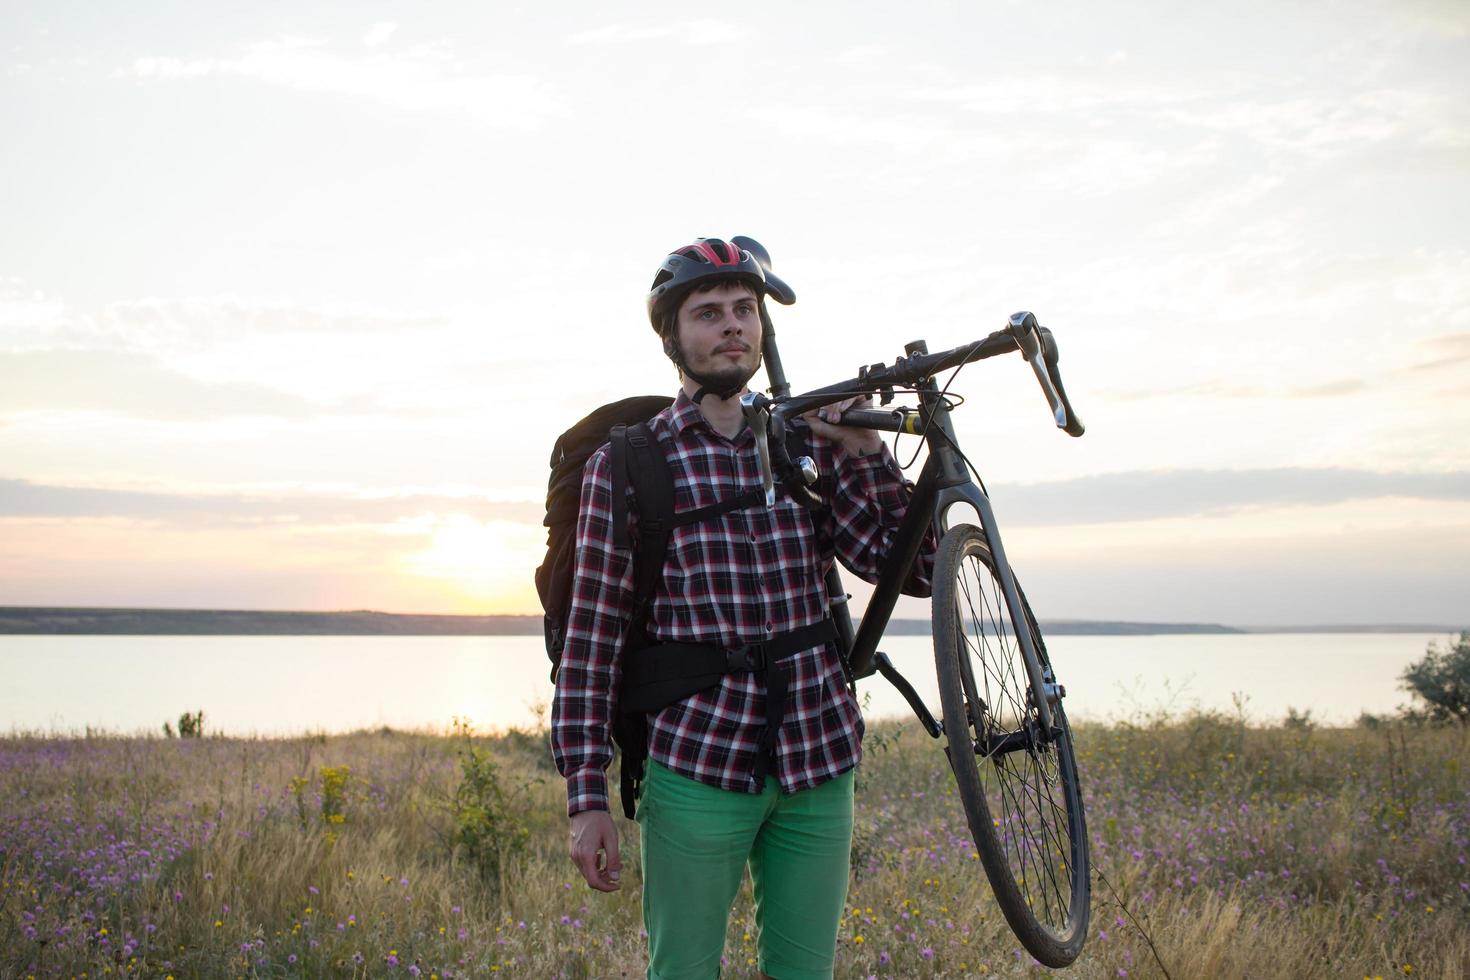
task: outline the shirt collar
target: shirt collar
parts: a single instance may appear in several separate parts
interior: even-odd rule
[[[697,406],[690,398],[686,391],[681,387],[673,405],[670,420],[671,433],[676,437],[681,437],[690,426],[697,426],[705,433],[712,436],[716,434]],[[738,444],[744,440],[751,438],[749,428],[745,427],[732,441]]]
[[[675,400],[670,420],[672,432],[676,436],[682,435],[685,429],[691,425],[704,422],[703,416],[698,407],[689,397],[686,391],[681,387]]]

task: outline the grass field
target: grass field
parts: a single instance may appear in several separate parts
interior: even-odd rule
[[[617,896],[597,895],[580,883],[564,853],[563,787],[550,764],[544,733],[512,732],[493,738],[384,731],[282,740],[10,736],[0,749],[0,976],[277,977],[642,977],[644,968],[636,869]],[[1095,880],[1091,930],[1083,956],[1063,974],[1078,977],[1470,977],[1470,733],[1456,729],[1251,728],[1220,714],[1077,731],[1094,862],[1107,882]],[[850,907],[840,937],[837,977],[958,977],[1048,974],[1009,935],[973,853],[940,751],[914,725],[871,730],[859,789]],[[748,887],[738,900],[727,943],[728,977],[753,976],[755,948]],[[636,868],[636,827],[624,823],[625,867]]]

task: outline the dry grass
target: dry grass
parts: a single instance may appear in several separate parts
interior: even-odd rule
[[[509,815],[529,829],[528,844],[496,868],[473,865],[456,837],[451,802],[462,777],[465,740],[445,735],[377,732],[286,740],[10,737],[0,746],[0,976],[424,976],[636,977],[644,972],[636,871],[617,896],[595,895],[577,881],[565,856],[562,790],[539,732],[474,740],[495,758]],[[1078,736],[1095,862],[1112,887],[1095,884],[1092,931],[1082,958],[1065,973],[1075,977],[1163,976],[1143,937],[1118,904],[1128,905],[1174,978],[1470,976],[1470,787],[1462,763],[1470,747],[1462,730],[1255,730],[1219,715],[1132,725],[1083,728]],[[850,908],[840,937],[838,977],[960,977],[1049,973],[1021,952],[992,902],[936,745],[912,728],[875,730],[861,777]],[[728,977],[753,976],[753,923],[747,887],[731,919]],[[625,824],[625,866],[636,866],[636,829]]]

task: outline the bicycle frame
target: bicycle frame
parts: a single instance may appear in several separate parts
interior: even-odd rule
[[[929,356],[922,341],[906,345],[906,356],[889,369],[877,364],[853,380],[795,396],[782,394],[770,405],[779,422],[855,394],[888,391],[911,374],[920,400],[919,425],[911,414],[862,408],[845,412],[841,424],[851,427],[922,435],[929,452],[859,627],[853,635],[837,570],[828,575],[829,592],[834,598],[840,636],[845,640],[854,680],[880,673],[900,690],[929,734],[937,739],[943,728],[910,685],[878,648],[904,583],[915,568],[925,535],[932,530],[938,540],[949,528],[949,511],[958,503],[974,508],[992,555],[1012,623],[1026,624],[1028,617],[1006,555],[994,511],[986,494],[975,482],[960,452],[950,417],[950,407],[932,376],[937,370],[1019,349],[1030,359],[1057,417],[1057,425],[1076,435],[1083,429],[1070,408],[1055,371],[1055,349],[1030,313],[1013,316],[1008,328],[968,347]],[[1016,629],[1032,692],[1043,692],[1035,701],[1043,733],[1054,729],[1052,706],[1062,693],[1028,629]],[[768,348],[774,348],[773,336],[768,336]],[[789,392],[783,375],[779,383]]]

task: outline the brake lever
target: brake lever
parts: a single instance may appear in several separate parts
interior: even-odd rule
[[[773,508],[776,500],[771,453],[768,441],[770,417],[769,407],[770,399],[760,393],[747,392],[741,395],[740,400],[743,415],[754,436],[761,473],[762,487],[766,508]]]
[[[824,506],[821,497],[811,488],[816,484],[819,474],[814,460],[807,454],[792,460],[786,439],[787,423],[780,411],[770,415],[770,439],[771,451],[775,458],[774,469],[779,472],[788,494],[796,501],[811,510],[820,510]]]
[[[1056,365],[1058,358],[1055,342],[1048,331],[1040,326],[1033,313],[1023,311],[1012,314],[1005,329],[1016,342],[1024,358],[1029,362],[1053,413],[1055,425],[1073,436],[1083,435],[1084,426],[1071,407],[1064,391]]]

